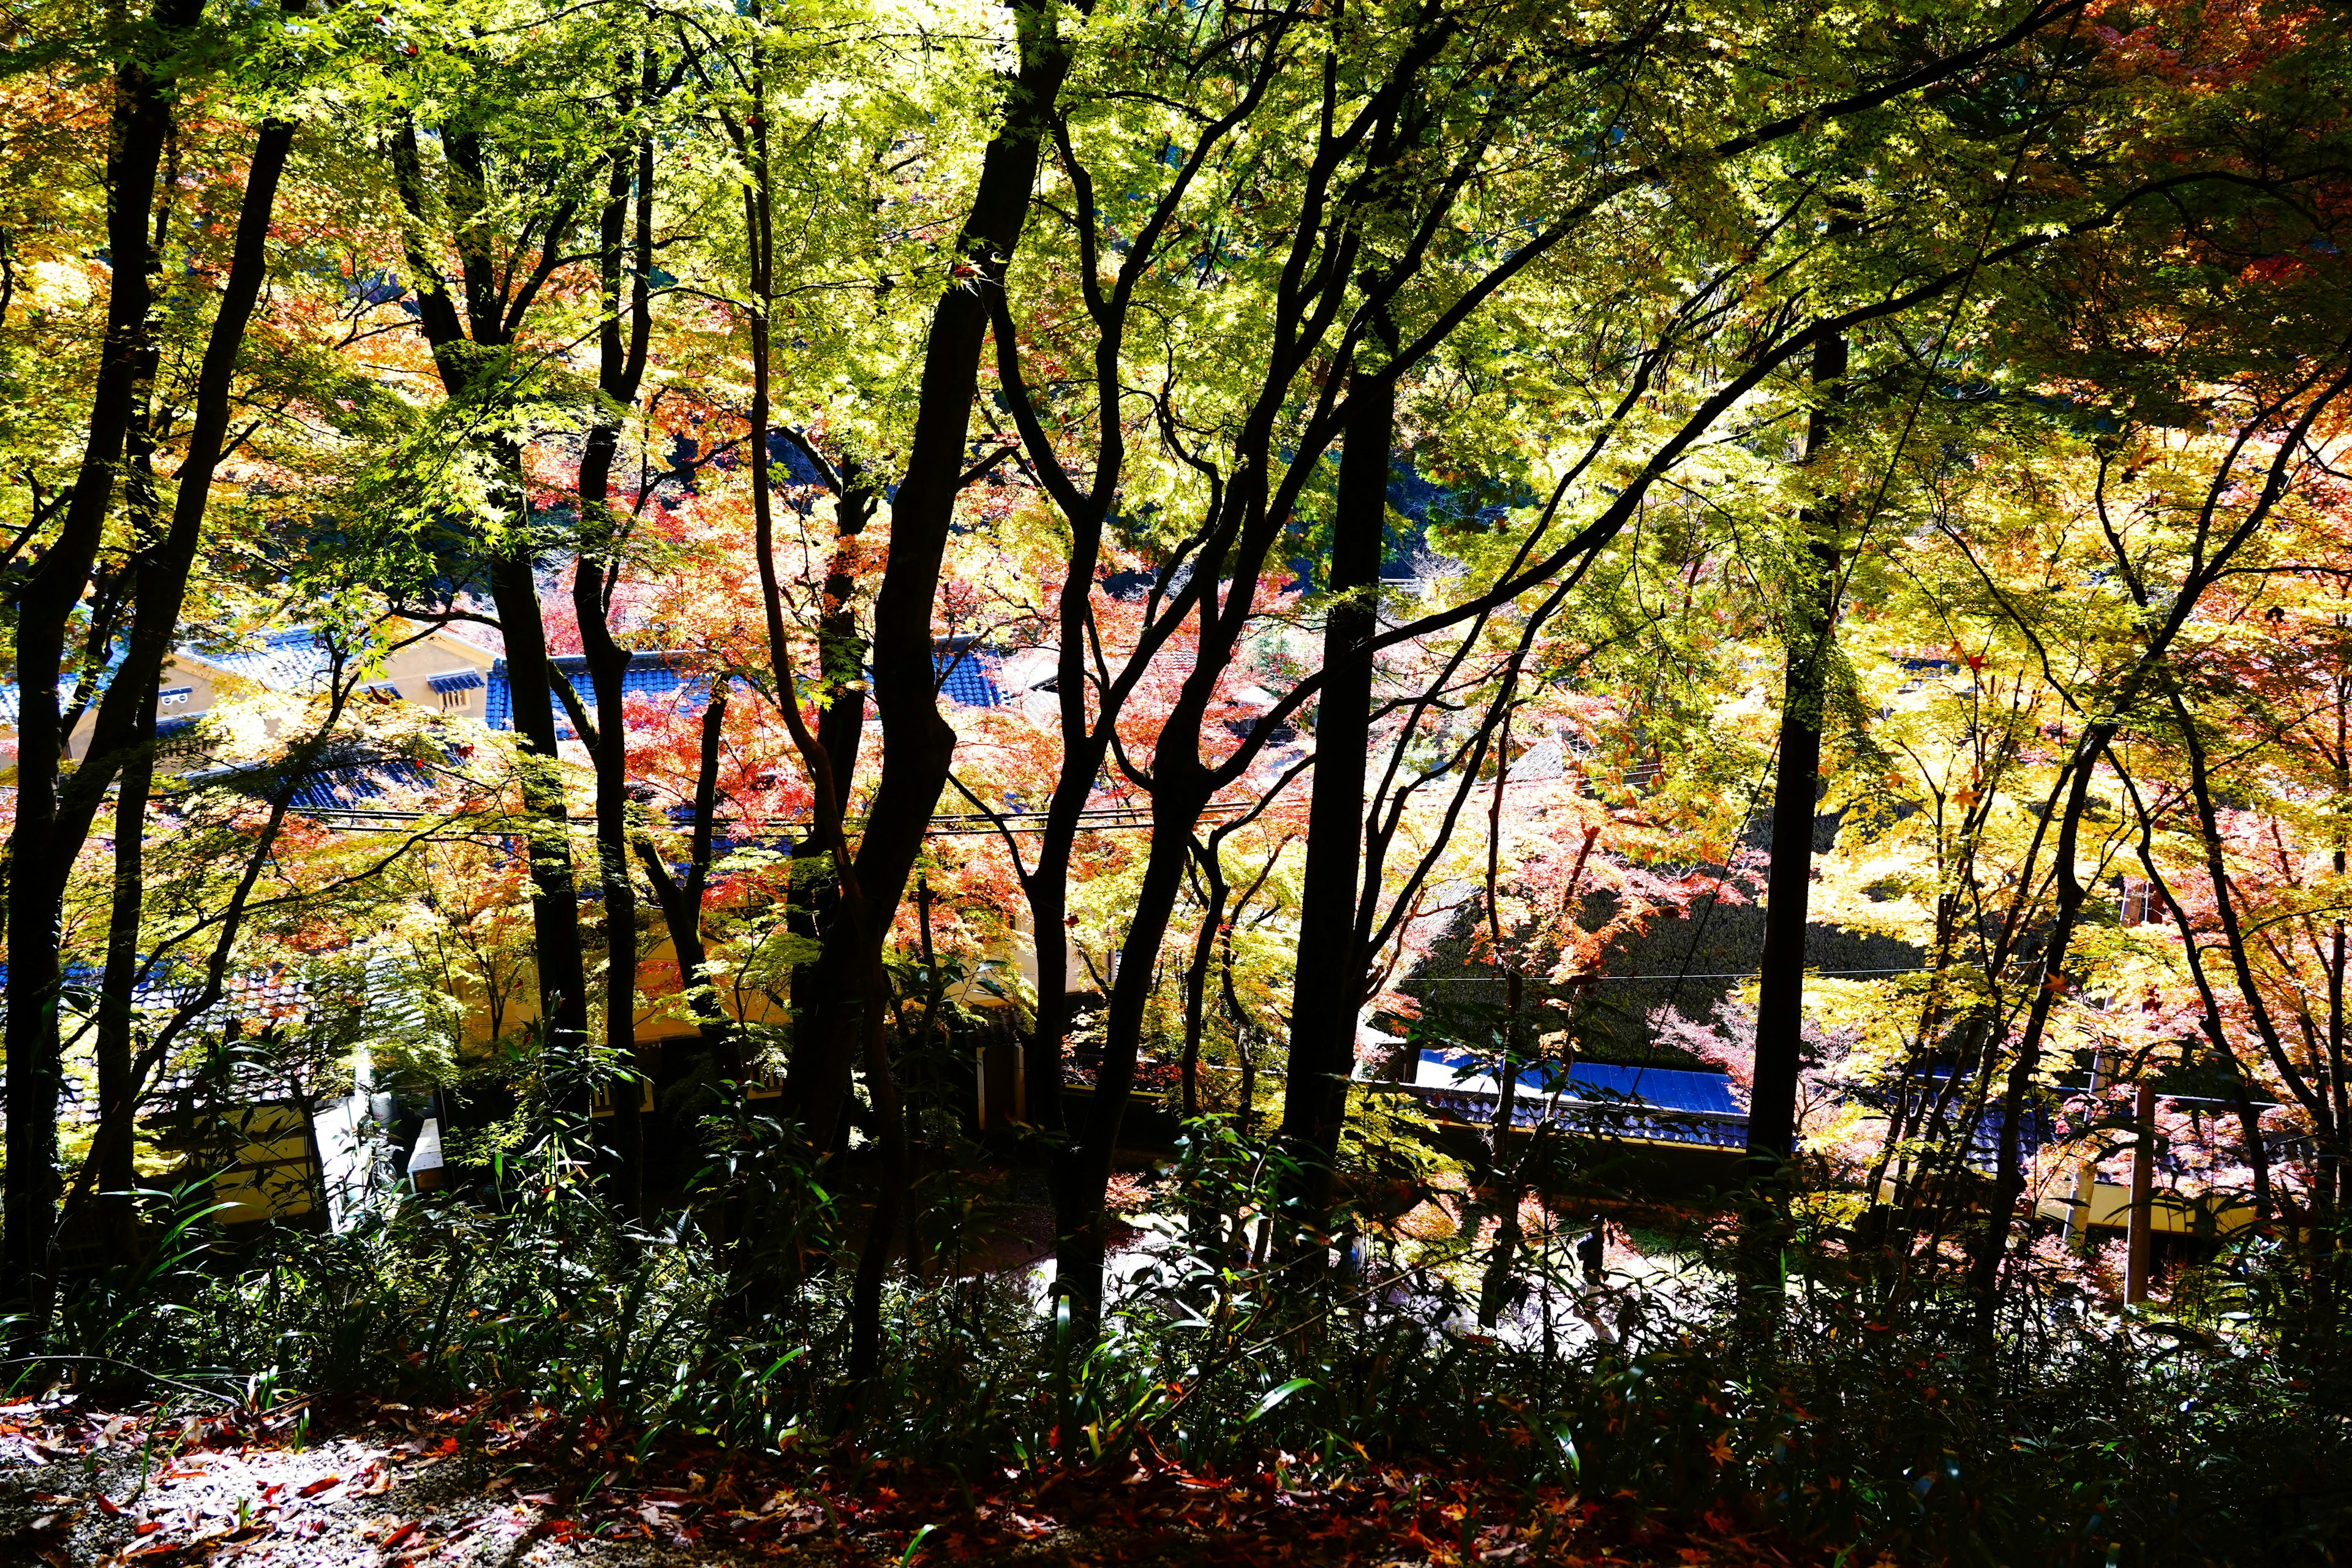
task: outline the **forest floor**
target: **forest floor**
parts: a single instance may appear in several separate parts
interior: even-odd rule
[[[1291,1486],[1280,1468],[1241,1477],[1196,1476],[1139,1451],[1098,1467],[963,1477],[830,1453],[751,1466],[709,1450],[618,1474],[583,1456],[604,1447],[544,1411],[418,1410],[389,1404],[317,1415],[301,1408],[206,1416],[91,1411],[69,1397],[0,1406],[0,1564],[102,1565],[106,1568],[583,1568],[772,1563],[933,1565],[971,1561],[1063,1565],[1610,1563],[1756,1564],[1820,1563],[1827,1554],[1745,1536],[1718,1518],[1688,1528],[1644,1520],[1630,1502],[1507,1485],[1473,1473],[1386,1468],[1336,1489]]]

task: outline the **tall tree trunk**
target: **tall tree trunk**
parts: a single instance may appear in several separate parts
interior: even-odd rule
[[[133,1071],[136,984],[141,966],[140,943],[144,888],[144,832],[154,767],[152,747],[155,696],[151,684],[143,714],[151,748],[132,754],[122,769],[116,800],[114,860],[107,950],[95,1043],[99,1084],[99,1121],[95,1140],[101,1221],[108,1247],[120,1258],[131,1255],[136,1237],[134,1146],[137,1089]]]
[[[517,440],[499,437],[496,453],[499,479],[492,504],[508,518],[505,538],[493,540],[483,566],[504,641],[515,731],[523,742],[523,802],[529,825],[526,847],[543,1045],[557,1069],[552,1085],[560,1116],[584,1117],[591,1086],[579,1074],[586,1032],[585,971],[546,637],[530,538],[530,495]],[[501,363],[539,291],[557,267],[577,209],[569,200],[553,198],[525,225],[541,234],[540,264],[528,269],[518,256],[499,256],[489,223],[491,161],[476,132],[444,128],[439,145],[448,173],[446,215],[460,266],[464,314],[449,292],[443,260],[424,240],[436,216],[429,210],[419,133],[412,119],[402,122],[389,142],[391,171],[409,222],[404,237],[419,322],[449,398],[497,398],[504,389],[483,380],[482,365]]]
[[[9,842],[5,1049],[7,1065],[6,1161],[0,1226],[0,1303],[31,1310],[18,1337],[37,1336],[47,1319],[50,1251],[58,1189],[57,1111],[60,1090],[61,900],[79,843],[59,833],[59,775],[68,745],[58,697],[69,626],[97,559],[150,342],[155,266],[149,228],[162,153],[174,124],[169,86],[137,60],[117,70],[107,159],[108,237],[111,269],[105,330],[95,375],[84,452],[59,531],[18,594],[15,652],[19,712],[16,817]],[[194,23],[196,0],[164,0],[154,17],[167,38]]]
[[[1221,847],[1214,836],[1196,858],[1201,869],[1201,921],[1183,977],[1184,1032],[1180,1072],[1182,1115],[1187,1122],[1200,1116],[1199,1062],[1205,1025],[1207,991],[1226,913],[1228,889],[1221,863]]]
[[[1378,628],[1378,590],[1394,430],[1395,384],[1384,375],[1355,380],[1338,483],[1322,665],[1325,681],[1317,703],[1315,763],[1300,900],[1289,1071],[1285,1089],[1283,1131],[1294,1152],[1299,1223],[1319,1231],[1327,1221],[1370,959],[1359,940],[1359,901],[1363,857],[1373,668],[1370,642]]]
[[[650,331],[654,160],[651,138],[643,136],[609,153],[605,195],[599,224],[599,279],[604,308],[599,325],[599,390],[614,405],[590,428],[579,470],[582,541],[573,583],[574,607],[597,710],[593,742],[597,858],[605,940],[605,1046],[614,1066],[608,1196],[619,1213],[644,1213],[646,1150],[640,1085],[647,1066],[639,1061],[634,1020],[639,953],[635,891],[629,867],[627,727],[624,710],[626,674],[634,655],[614,637],[609,619],[627,523],[611,504],[611,475],[626,412],[635,405],[646,362]],[[658,90],[653,58],[625,51],[618,59],[619,103],[624,113]],[[625,305],[623,270],[625,248],[630,263]]]
[[[221,300],[199,368],[187,449],[179,467],[169,523],[157,529],[152,437],[141,415],[131,433],[133,510],[142,517],[131,627],[123,658],[94,719],[88,755],[63,794],[58,842],[79,847],[109,778],[118,775],[116,863],[99,1024],[100,1122],[94,1149],[109,1237],[121,1247],[132,1243],[133,1124],[140,1088],[131,1067],[132,1005],[143,901],[143,825],[154,772],[157,686],[172,648],[201,539],[213,479],[226,450],[233,377],[267,270],[267,238],[293,130],[289,121],[265,121],[257,135]]]
[[[1133,906],[1129,931],[1118,952],[1107,1010],[1106,1046],[1085,1121],[1076,1132],[1058,1173],[1055,1194],[1059,1238],[1054,1289],[1067,1300],[1077,1343],[1088,1342],[1101,1321],[1108,1221],[1103,1202],[1135,1074],[1142,1021],[1154,979],[1158,951],[1177,902],[1194,826],[1206,799],[1202,771],[1173,759],[1155,783],[1153,844]],[[1181,834],[1181,844],[1162,844]]]
[[[586,1033],[585,971],[570,840],[570,826],[555,726],[550,658],[532,561],[525,547],[515,544],[488,563],[493,604],[504,637],[515,730],[523,741],[522,797],[528,820],[526,850],[537,967],[537,991],[545,1048],[559,1069],[551,1087],[561,1109],[573,1117],[586,1113],[589,1085],[579,1075]],[[519,468],[509,464],[516,501],[523,501]]]
[[[687,866],[681,877],[666,865],[647,837],[636,840],[640,861],[647,872],[676,953],[681,987],[705,1039],[718,1048],[722,1075],[740,1083],[747,1071],[730,1019],[708,992],[710,980],[700,916],[716,837],[717,783],[728,694],[722,683],[709,698],[700,722],[698,773]]]
[[[906,473],[893,500],[890,553],[877,594],[873,618],[873,688],[881,720],[883,756],[879,780],[844,892],[852,962],[844,966],[859,987],[859,1028],[885,1168],[851,1302],[852,1345],[846,1372],[851,1412],[879,1360],[882,1276],[906,1184],[905,1128],[887,1059],[882,949],[948,775],[957,737],[937,710],[932,658],[934,599],[962,475],[980,360],[990,321],[986,291],[999,291],[1024,229],[1043,148],[1071,58],[1052,7],[1026,0],[1016,12],[1020,62],[1003,127],[991,141],[955,253],[973,273],[940,294],[929,324]]]
[[[2146,1301],[2148,1294],[2152,1259],[2152,1188],[2156,1146],[2155,1089],[2152,1078],[2153,1063],[2142,1061],[2135,1091],[2134,1110],[2135,1135],[2130,1180],[2125,1300],[2132,1305]]]
[[[798,966],[791,981],[793,1031],[784,1104],[819,1159],[838,1148],[863,1037],[862,1007],[882,1005],[866,983],[858,916],[860,901],[846,836],[846,814],[864,722],[864,698],[854,687],[863,661],[851,600],[855,584],[850,545],[838,545],[829,565],[818,634],[817,722],[813,730],[802,720],[803,696],[783,612],[782,583],[775,563],[774,499],[771,477],[772,442],[780,432],[830,481],[840,504],[842,536],[863,531],[879,500],[868,483],[850,483],[800,433],[772,425],[771,310],[773,298],[773,201],[765,112],[765,60],[756,55],[751,81],[755,110],[748,124],[730,128],[751,164],[752,180],[744,192],[744,222],[750,263],[751,399],[747,432],[754,520],[754,548],[777,704],[808,771],[814,801],[809,830],[795,845],[785,920],[794,933],[818,942],[816,961]],[[854,1415],[855,1394],[844,1412]]]
[[[1836,534],[1841,508],[1833,499],[1799,513],[1808,539],[1813,579],[1801,596],[1800,620],[1790,630],[1778,747],[1752,1086],[1747,1150],[1760,1176],[1770,1177],[1792,1156],[1797,1128],[1797,1089],[1803,1052],[1803,982],[1821,746],[1842,557]],[[1803,461],[1813,463],[1834,433],[1834,407],[1843,398],[1849,355],[1845,338],[1832,333],[1816,345],[1811,374],[1819,402],[1809,417]]]
[[[835,879],[827,875],[840,826],[816,822],[795,844],[787,916],[794,933],[819,943],[819,960],[796,967],[791,986],[794,1044],[788,1100],[821,1151],[836,1147],[841,1097],[847,1091],[848,1044],[835,1034],[852,1016],[843,1006],[839,949],[846,937]],[[825,763],[837,811],[846,812],[866,722],[865,643],[858,634],[855,605],[856,561],[854,542],[877,515],[882,500],[863,465],[848,458],[832,464],[796,431],[783,431],[835,493],[837,544],[828,564],[816,637],[821,679],[815,737]],[[835,962],[824,962],[829,943]]]
[[[1990,1332],[2000,1261],[2006,1248],[2010,1222],[2025,1185],[2021,1142],[2028,1100],[2053,1007],[2066,987],[2072,942],[2087,894],[2076,868],[2081,822],[2090,804],[2090,786],[2097,761],[2120,728],[2109,722],[2091,725],[2080,740],[2069,763],[2073,773],[2053,853],[2056,884],[2055,905],[2026,1024],[2003,1086],[1996,1174],[1982,1233],[1976,1238],[1970,1268],[1970,1289],[1975,1298],[1979,1332]],[[1974,1126],[1973,1115],[1960,1124],[1964,1148]]]

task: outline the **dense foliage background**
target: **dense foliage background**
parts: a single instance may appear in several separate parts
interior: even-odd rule
[[[420,1],[377,8],[12,5],[0,57],[0,618],[9,668],[5,1223],[0,1279],[20,1389],[230,1387],[257,1409],[332,1394],[541,1404],[593,1425],[612,1465],[697,1441],[772,1457],[832,1443],[965,1471],[1156,1460],[1336,1485],[1385,1467],[1465,1468],[1541,1495],[1866,1561],[2329,1561],[2344,1521],[2352,684],[2346,16],[2311,3],[1265,4]],[[1595,1068],[1719,1071],[1730,1111],[1623,1105]]]

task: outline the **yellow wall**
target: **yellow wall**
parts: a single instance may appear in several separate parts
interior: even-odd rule
[[[2227,1237],[2252,1225],[2254,1215],[2251,1204],[2230,1194],[2176,1194],[2158,1187],[2151,1194],[2150,1223],[2152,1231],[2182,1234],[2192,1233]],[[2129,1228],[2130,1189],[2126,1184],[2102,1182],[2095,1183],[2087,1204],[2086,1223],[2094,1227]],[[2043,1218],[2064,1222],[2073,1206],[2065,1194],[2041,1199],[2036,1213]]]
[[[217,1215],[222,1223],[234,1224],[308,1214],[314,1206],[319,1173],[299,1110],[286,1106],[262,1106],[224,1114],[222,1123],[234,1139],[230,1152],[237,1163],[214,1178],[215,1201],[229,1205]]]

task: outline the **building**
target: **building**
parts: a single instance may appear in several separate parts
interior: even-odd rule
[[[214,708],[227,700],[266,691],[302,699],[323,691],[331,663],[312,629],[297,627],[272,632],[236,647],[206,649],[184,644],[174,649],[163,667],[157,691],[157,734],[164,740],[185,732]],[[391,631],[398,645],[361,687],[359,694],[415,704],[436,711],[478,719],[484,717],[494,654],[445,629],[399,622]],[[13,752],[19,710],[16,688],[0,686],[0,745]],[[95,711],[84,710],[68,741],[68,756],[78,761],[86,754],[95,721]]]

